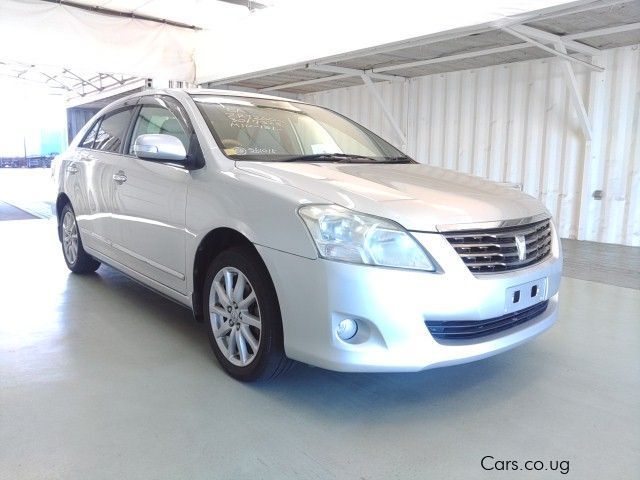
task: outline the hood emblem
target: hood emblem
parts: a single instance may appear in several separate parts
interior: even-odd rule
[[[521,262],[525,260],[527,255],[526,248],[526,243],[525,236],[523,235],[516,235],[515,237],[515,241],[518,253],[518,258]]]

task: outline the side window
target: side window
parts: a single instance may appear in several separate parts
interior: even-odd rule
[[[132,109],[126,109],[115,113],[105,116],[101,123],[95,139],[94,149],[111,152],[118,152],[123,142],[124,136],[130,120]]]
[[[158,106],[147,105],[142,107],[136,121],[128,153],[133,154],[133,148],[136,138],[141,135],[148,134],[167,134],[178,138],[183,144],[187,153],[189,150],[189,136],[174,114],[165,108]]]
[[[79,148],[86,148],[91,149],[93,146],[96,136],[96,135],[101,119],[98,119],[90,129],[87,133],[84,138],[79,144]]]

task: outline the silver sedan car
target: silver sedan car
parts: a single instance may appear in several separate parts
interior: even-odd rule
[[[55,161],[54,172],[57,188],[56,211],[64,259],[74,273],[93,273],[103,262],[192,310],[197,321],[206,323],[213,352],[226,372],[242,381],[274,378],[295,360],[328,369],[353,372],[415,371],[477,360],[517,346],[547,329],[556,320],[562,261],[560,244],[550,215],[540,202],[515,189],[471,176],[418,163],[381,138],[347,118],[323,108],[288,99],[239,92],[207,90],[146,91],[119,100],[99,112]]]

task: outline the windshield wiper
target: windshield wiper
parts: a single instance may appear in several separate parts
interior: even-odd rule
[[[315,154],[298,156],[280,160],[283,162],[326,162],[349,163],[409,163],[412,161],[407,157],[402,156],[396,157],[383,157],[383,159],[378,159],[361,155],[346,154],[340,153],[324,153],[320,154]]]
[[[385,157],[385,159],[383,163],[417,163],[409,157],[404,155],[401,156],[391,157]]]
[[[298,161],[307,162],[348,162],[353,159],[363,159],[367,161],[375,161],[374,159],[357,155],[353,155],[338,153],[323,153],[319,154],[314,154],[298,156],[285,159],[281,160],[283,162],[294,162]]]

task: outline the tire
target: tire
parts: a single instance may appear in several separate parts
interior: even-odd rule
[[[62,210],[60,220],[60,235],[63,254],[66,263],[68,267],[73,273],[81,274],[94,273],[99,267],[101,263],[92,257],[84,250],[78,229],[75,214],[70,204],[67,203]]]
[[[287,358],[284,352],[281,314],[274,286],[266,267],[255,250],[248,247],[234,247],[220,253],[210,264],[205,281],[203,295],[203,312],[211,346],[220,364],[228,375],[243,382],[264,381],[272,379],[289,369],[293,362]],[[230,291],[232,298],[228,298]]]

